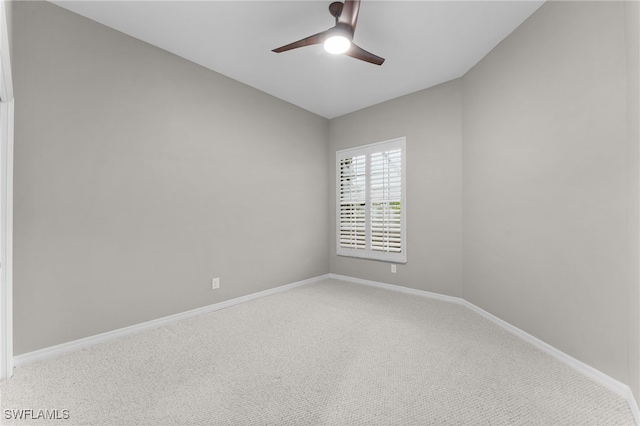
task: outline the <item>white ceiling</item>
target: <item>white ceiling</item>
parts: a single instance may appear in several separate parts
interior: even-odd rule
[[[327,9],[331,1],[183,1],[85,1],[52,1],[60,6],[161,48],[322,116],[332,118],[372,105],[457,78],[463,75],[543,4],[543,0],[529,1],[440,1],[362,0],[354,42],[362,48],[387,59],[381,67],[347,57],[326,53],[321,45],[310,46],[278,54],[270,50],[332,27],[335,21]]]

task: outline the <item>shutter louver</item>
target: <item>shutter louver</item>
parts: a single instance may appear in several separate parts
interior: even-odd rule
[[[339,218],[340,224],[339,241],[340,247],[352,249],[365,249],[366,245],[366,213],[365,209],[366,195],[366,159],[364,155],[351,158],[346,158],[340,161],[340,208]]]

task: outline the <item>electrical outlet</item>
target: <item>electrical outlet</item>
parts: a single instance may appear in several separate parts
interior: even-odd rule
[[[212,281],[212,290],[219,289],[220,285],[220,278],[213,278]]]
[[[396,273],[396,266],[397,265],[393,264],[391,266],[391,273]]]

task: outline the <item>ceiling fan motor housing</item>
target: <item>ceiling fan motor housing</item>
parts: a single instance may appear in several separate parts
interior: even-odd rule
[[[344,4],[341,2],[337,1],[330,4],[329,7],[330,14],[335,17],[336,21],[336,23],[341,14],[343,9]]]

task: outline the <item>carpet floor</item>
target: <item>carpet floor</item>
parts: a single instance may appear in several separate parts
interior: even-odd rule
[[[626,400],[461,305],[333,280],[327,280],[93,346],[67,355],[17,368],[12,379],[0,384],[0,424],[33,425],[490,425],[633,425],[635,421]],[[15,420],[11,410],[31,410],[58,410],[59,420]]]

